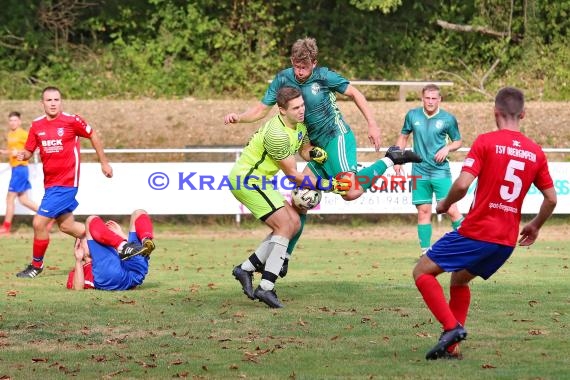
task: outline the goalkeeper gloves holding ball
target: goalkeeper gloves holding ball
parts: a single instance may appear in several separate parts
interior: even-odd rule
[[[323,149],[319,147],[313,147],[309,152],[310,159],[320,164],[322,164],[326,161],[328,157],[327,152]]]

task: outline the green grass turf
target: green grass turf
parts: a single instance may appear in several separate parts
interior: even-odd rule
[[[263,228],[236,229],[216,226],[206,233],[188,232],[172,236],[159,226],[149,274],[143,286],[127,292],[73,291],[65,289],[67,274],[73,263],[72,238],[57,233],[53,238],[46,259],[46,270],[36,279],[17,279],[14,275],[30,261],[31,235],[16,235],[0,240],[0,282],[0,378],[25,379],[95,378],[290,379],[557,379],[570,378],[569,348],[570,273],[566,242],[542,240],[530,249],[518,249],[506,265],[490,281],[475,280],[472,286],[472,303],[467,322],[468,340],[462,344],[463,361],[425,361],[425,352],[436,343],[441,328],[426,308],[411,279],[411,271],[419,254],[413,225],[400,228],[399,236],[388,234],[382,227],[366,229],[366,233],[358,234],[358,227],[324,235],[312,234],[303,237],[291,262],[289,276],[277,282],[277,293],[285,305],[283,310],[271,310],[261,303],[247,299],[231,275],[232,267],[246,258],[266,232]],[[450,276],[443,274],[439,279],[446,288]]]

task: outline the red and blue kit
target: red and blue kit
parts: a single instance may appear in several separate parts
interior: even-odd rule
[[[79,182],[80,160],[80,148],[79,137],[90,138],[93,131],[90,125],[79,116],[65,113],[60,113],[54,120],[48,120],[45,115],[33,121],[29,133],[28,138],[25,145],[25,149],[31,152],[38,148],[43,166],[44,176],[44,186],[46,189],[54,186],[73,187],[77,187]]]

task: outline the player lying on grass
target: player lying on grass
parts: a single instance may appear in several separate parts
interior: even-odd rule
[[[68,274],[67,288],[76,290],[89,289],[112,290],[128,290],[142,284],[148,271],[150,255],[155,248],[152,222],[145,210],[134,210],[131,216],[129,234],[125,234],[121,227],[117,222],[110,220],[105,222],[98,216],[89,216],[86,221],[86,239],[76,239],[74,254],[76,261],[74,269]]]

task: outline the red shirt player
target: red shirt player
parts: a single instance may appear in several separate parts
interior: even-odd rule
[[[49,244],[49,236],[48,225],[55,218],[61,231],[77,238],[83,238],[85,234],[85,225],[75,221],[73,213],[78,204],[75,198],[78,190],[80,161],[80,150],[79,137],[89,138],[95,150],[105,176],[111,179],[113,172],[104,153],[102,143],[95,131],[80,116],[67,114],[62,112],[62,104],[61,93],[57,87],[48,87],[43,90],[41,103],[44,109],[45,115],[36,119],[32,123],[24,150],[18,153],[17,158],[21,160],[28,160],[38,148],[43,165],[45,193],[33,222],[34,234],[32,263],[22,271],[18,273],[16,277],[33,278],[42,272],[44,256]]]
[[[494,274],[509,258],[517,243],[523,201],[532,183],[542,193],[544,198],[538,213],[520,232],[519,246],[528,246],[534,243],[542,226],[552,213],[557,203],[557,198],[545,155],[540,146],[520,132],[519,123],[524,116],[524,96],[519,89],[505,87],[496,94],[494,112],[498,131],[482,134],[474,142],[464,162],[460,175],[453,184],[446,198],[440,201],[435,208],[438,213],[445,213],[450,206],[464,197],[474,180],[478,179],[477,187],[471,209],[458,230],[448,233],[439,240],[420,258],[413,271],[415,283],[430,311],[442,325],[444,330],[438,342],[426,355],[426,359],[455,358],[460,356],[457,343],[466,338],[467,332],[464,327],[470,303],[469,281],[478,276],[486,280]],[[451,272],[449,303],[445,298],[443,289],[435,277],[444,271]]]

